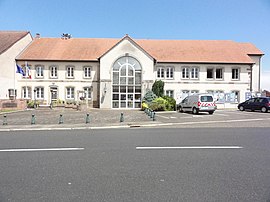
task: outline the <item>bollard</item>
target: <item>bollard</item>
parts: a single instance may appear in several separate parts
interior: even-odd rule
[[[59,124],[63,124],[63,115],[61,113],[59,119]]]
[[[7,116],[5,114],[3,117],[3,125],[8,125],[7,122]]]
[[[155,110],[153,113],[153,121],[156,121],[155,114]]]
[[[87,113],[86,118],[86,124],[90,123],[90,118],[89,113]]]
[[[36,123],[35,114],[32,114],[31,122],[31,126],[32,125]]]
[[[151,120],[153,117],[153,110],[151,110],[150,115]]]
[[[148,115],[150,118],[151,114],[151,109],[149,109]]]
[[[124,122],[124,116],[122,111],[120,117],[120,122]]]

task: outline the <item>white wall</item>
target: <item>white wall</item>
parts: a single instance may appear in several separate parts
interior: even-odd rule
[[[0,99],[8,99],[8,89],[12,89],[16,88],[16,86],[18,75],[16,74],[16,70],[15,59],[18,55],[32,40],[30,33],[27,34],[27,35],[17,42],[11,47],[6,51],[0,55],[0,72],[1,70],[0,79]]]

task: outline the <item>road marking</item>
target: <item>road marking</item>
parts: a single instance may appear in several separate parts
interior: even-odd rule
[[[176,147],[136,147],[136,150],[152,150],[169,149],[241,149],[244,147],[238,146],[183,146],[179,147],[175,146]]]
[[[84,148],[45,148],[41,149],[1,149],[0,152],[28,152],[43,151],[71,151],[84,150]]]

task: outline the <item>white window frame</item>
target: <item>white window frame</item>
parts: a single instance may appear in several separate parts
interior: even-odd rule
[[[87,92],[86,94],[85,92],[85,97],[87,98],[85,99],[91,100],[92,98],[92,87],[88,86],[84,87],[83,88],[84,92],[88,91]],[[86,97],[87,96],[88,94],[88,97]]]
[[[235,103],[239,103],[240,101],[240,91],[238,90],[234,90],[230,92],[235,94]]]
[[[86,67],[83,67],[83,78],[89,78],[87,79],[91,78],[91,73],[92,67],[88,66],[84,66]]]
[[[166,67],[166,79],[173,79],[174,77],[174,67]]]
[[[25,99],[31,99],[31,91],[32,93],[31,88],[30,86],[23,86],[22,89],[22,98]]]
[[[189,68],[190,67],[182,67],[181,76],[182,74],[181,78],[184,79],[189,79],[190,78],[189,71],[190,73]]]
[[[191,68],[190,75],[190,79],[199,79],[199,67],[194,67],[196,66],[192,67]]]
[[[165,93],[166,96],[174,98],[174,90],[166,90]]]
[[[67,66],[66,69],[66,78],[74,78],[74,73],[75,67],[73,66]]]
[[[35,68],[36,72],[35,76],[37,77],[35,78],[44,78],[44,66],[40,65],[36,65]]]
[[[214,71],[215,73],[215,79],[218,80],[223,80],[224,78],[224,69],[221,67],[217,67],[217,69],[216,67]],[[220,70],[221,72],[221,78],[217,78],[217,71]]]
[[[58,78],[58,67],[56,66],[50,66],[49,70],[50,68],[50,72],[49,75],[50,73],[50,78]]]
[[[38,100],[43,100],[44,98],[44,87],[43,86],[39,86],[35,88],[36,92],[35,98]]]
[[[234,67],[232,68],[232,72],[231,79],[234,80],[240,80],[240,68],[236,67]],[[237,74],[234,73],[234,70],[237,70]],[[233,77],[237,77],[238,78],[235,78]],[[236,75],[237,75],[238,76],[236,76]]]
[[[157,78],[160,79],[164,79],[165,77],[165,68],[163,67],[157,67]]]
[[[67,100],[74,99],[75,99],[75,87],[71,86],[67,86],[69,87],[66,87],[66,98]]]

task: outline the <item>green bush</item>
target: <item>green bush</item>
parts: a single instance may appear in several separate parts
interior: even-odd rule
[[[142,101],[147,103],[151,103],[153,100],[157,98],[157,96],[152,92],[154,91],[148,90],[145,94]]]
[[[174,98],[167,96],[165,96],[161,97],[167,101],[166,110],[168,111],[172,111],[176,110],[176,100]]]
[[[35,106],[35,102],[36,104],[36,106],[39,106],[40,102],[38,101],[34,102],[36,101],[32,100],[28,100],[27,103],[27,108],[34,108]]]
[[[161,97],[154,99],[152,103],[149,104],[149,108],[150,108],[155,111],[165,111],[166,109],[167,101]]]
[[[142,105],[142,110],[143,110],[150,107],[148,105],[146,102],[143,102]]]

